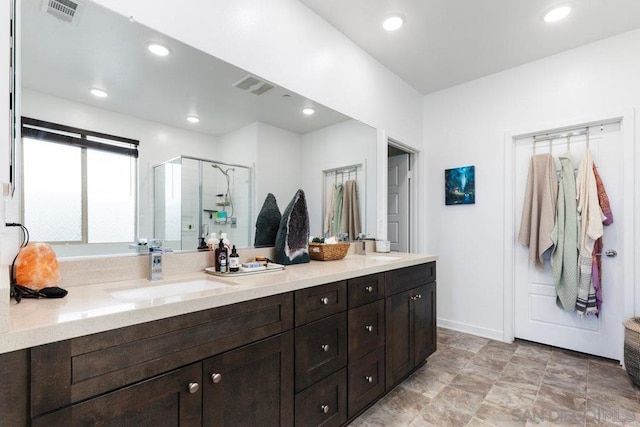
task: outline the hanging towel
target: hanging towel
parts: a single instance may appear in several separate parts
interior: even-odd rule
[[[571,312],[575,311],[578,292],[578,227],[576,197],[576,186],[573,167],[573,161],[570,153],[559,156],[561,167],[561,179],[559,183],[559,187],[556,214],[556,223],[551,236],[554,245],[551,257],[551,263],[555,284],[557,297],[556,301],[557,305],[566,311]]]
[[[326,238],[331,236],[331,228],[334,210],[335,194],[337,190],[335,183],[331,188],[331,192],[330,196],[327,201],[327,204],[324,221],[323,234]]]
[[[587,149],[580,165],[576,179],[577,207],[579,222],[579,235],[578,239],[579,259],[578,295],[576,304],[576,308],[579,316],[597,313],[595,290],[592,279],[592,259],[595,241],[603,235],[603,222],[605,218],[599,205],[597,187],[593,167],[592,153]]]
[[[592,259],[593,266],[592,271],[592,279],[594,287],[596,300],[597,316],[601,312],[601,308],[603,300],[602,289],[602,280],[601,257],[603,246],[602,236],[595,241]],[[607,226],[613,223],[613,216],[608,196],[600,176],[594,162],[593,167],[593,171],[596,183],[599,205],[605,218],[603,222],[603,225]]]
[[[529,258],[540,271],[544,264],[543,253],[552,246],[551,236],[554,226],[556,211],[556,204],[558,189],[555,167],[551,154],[541,154],[532,156],[528,174],[526,190],[518,238],[518,242],[529,247]]]
[[[341,224],[343,197],[343,193],[344,189],[343,184],[339,184],[336,186],[335,197],[333,207],[333,218],[330,233],[331,236],[336,235],[340,232]]]
[[[354,240],[357,238],[361,231],[359,208],[357,193],[357,186],[355,180],[349,180],[344,185],[344,193],[343,197],[341,231],[343,233],[348,233],[349,239]]]

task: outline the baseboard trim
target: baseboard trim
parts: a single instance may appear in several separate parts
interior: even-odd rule
[[[441,318],[437,318],[437,326],[440,327],[474,335],[502,342],[511,342],[509,341],[505,341],[503,331],[480,327],[473,325]]]

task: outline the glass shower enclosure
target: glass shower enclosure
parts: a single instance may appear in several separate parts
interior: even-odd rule
[[[200,237],[205,237],[205,243],[210,233],[215,232],[219,238],[221,233],[226,233],[231,243],[240,248],[251,246],[252,216],[251,202],[252,198],[252,167],[184,156],[179,156],[154,167],[154,238],[162,240],[165,247],[177,250],[197,250]]]

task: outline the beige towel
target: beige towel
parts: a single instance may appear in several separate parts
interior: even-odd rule
[[[544,265],[543,253],[552,246],[551,234],[555,225],[556,207],[558,186],[554,161],[550,154],[541,154],[532,156],[528,175],[520,228],[518,235],[518,242],[529,247],[529,258],[540,271]]]
[[[359,206],[357,192],[357,186],[355,181],[351,180],[346,182],[345,181],[342,207],[341,228],[341,233],[349,233],[349,240],[355,240],[361,232],[360,216],[359,211]]]

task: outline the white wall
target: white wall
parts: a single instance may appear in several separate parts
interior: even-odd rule
[[[361,217],[367,234],[372,237],[376,236],[377,171],[376,158],[376,130],[355,120],[350,120],[303,135],[304,156],[302,164],[304,173],[301,178],[306,192],[310,219],[311,235],[322,235],[323,221],[322,215],[323,183],[323,175],[322,171],[362,163],[366,163],[366,213],[361,211]]]
[[[281,212],[285,210],[288,204],[293,198],[297,190],[303,188],[309,204],[309,198],[300,178],[304,175],[301,159],[305,156],[301,135],[263,123],[258,123],[257,155],[258,159],[256,166],[256,191],[257,203],[255,208],[256,216],[261,208],[268,193],[274,194]]]
[[[438,265],[438,324],[498,338],[503,334],[504,255],[503,251],[504,191],[504,144],[505,132],[536,128],[539,124],[560,123],[583,117],[592,117],[636,107],[640,104],[640,54],[640,29],[429,95],[424,97],[424,125],[426,209],[427,221],[425,236],[427,252],[437,253],[440,257]],[[476,165],[476,205],[444,206],[444,169],[464,165]],[[638,203],[636,199],[635,217],[637,222]]]
[[[417,148],[421,147],[421,95],[366,53],[332,26],[296,0],[208,0],[183,0],[177,8],[175,2],[167,0],[95,0],[100,4],[155,29],[322,104],[377,128],[386,128],[389,136]]]

